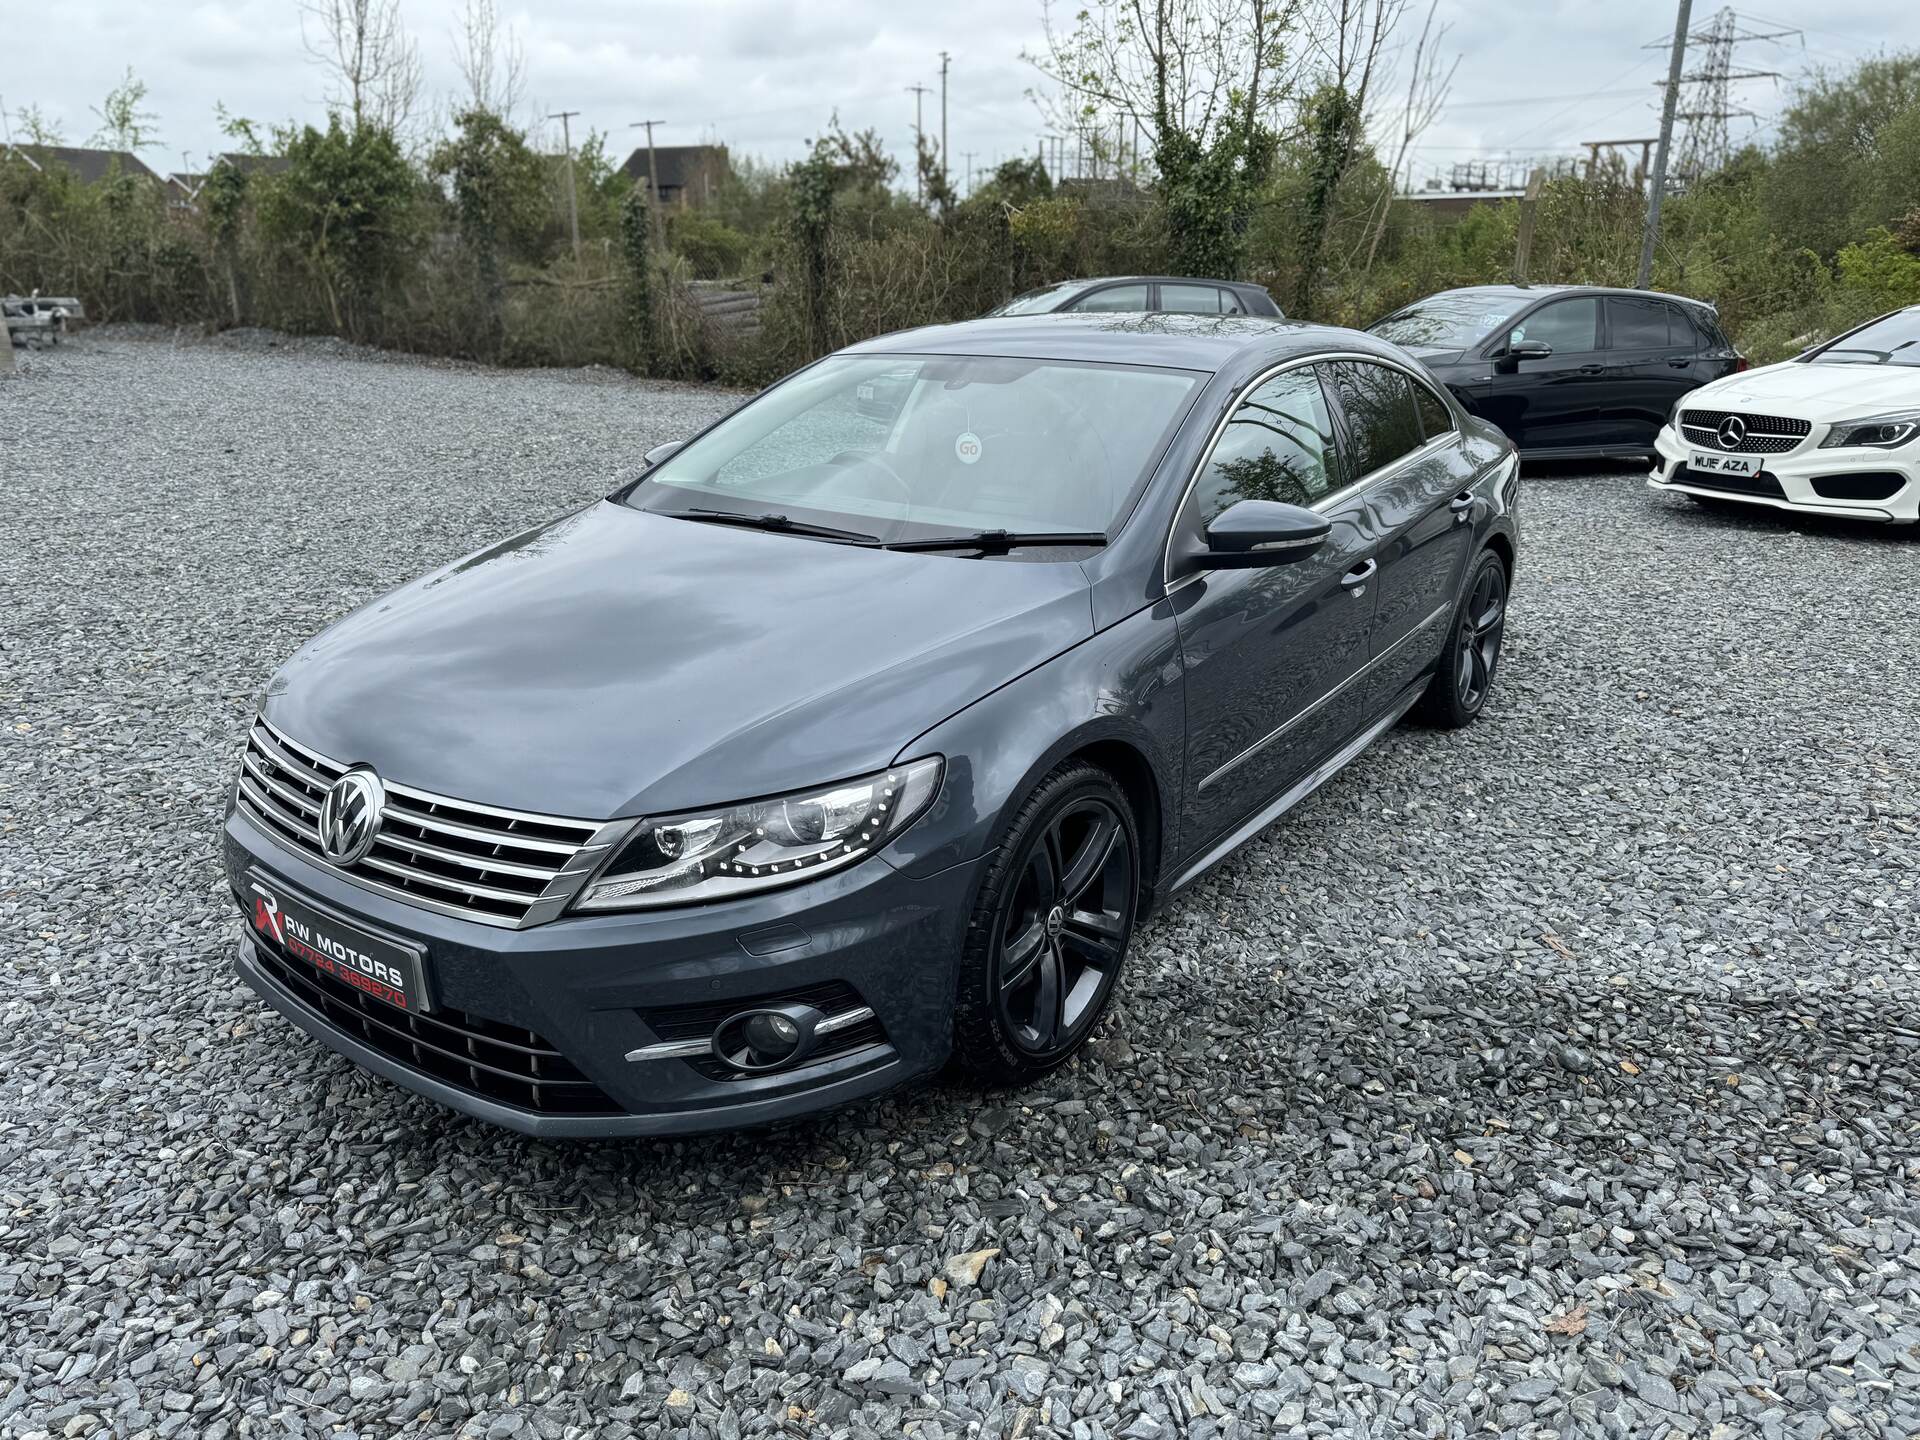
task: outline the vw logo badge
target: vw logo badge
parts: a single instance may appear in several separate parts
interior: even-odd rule
[[[1728,451],[1735,451],[1739,449],[1747,434],[1747,428],[1742,418],[1736,415],[1728,415],[1722,420],[1717,428],[1717,438],[1722,448]]]
[[[353,865],[369,852],[378,833],[384,808],[384,790],[376,774],[370,770],[353,770],[341,776],[327,793],[322,803],[318,820],[318,832],[322,856],[332,864],[344,867]]]

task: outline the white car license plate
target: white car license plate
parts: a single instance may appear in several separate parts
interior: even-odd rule
[[[1691,450],[1689,456],[1689,467],[1703,473],[1745,476],[1759,475],[1762,467],[1759,457],[1697,450]]]

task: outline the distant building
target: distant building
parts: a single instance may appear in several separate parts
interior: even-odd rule
[[[223,164],[232,167],[250,178],[259,175],[278,175],[289,169],[290,161],[284,155],[268,155],[237,152],[229,152],[215,156],[209,167],[209,173]]]
[[[653,173],[657,186],[657,202],[663,205],[706,204],[731,175],[728,151],[724,145],[659,146],[652,150]],[[644,187],[649,175],[649,149],[642,145],[634,151],[620,168],[622,173]]]
[[[1431,190],[1402,194],[1397,198],[1417,205],[1437,218],[1445,220],[1458,220],[1479,206],[1521,199],[1525,194],[1525,189],[1492,189],[1468,191]]]
[[[57,166],[65,168],[84,184],[98,183],[114,173],[141,177],[157,184],[163,183],[162,177],[130,151],[97,149],[26,143],[5,146],[6,153],[24,159],[33,169],[43,171]]]

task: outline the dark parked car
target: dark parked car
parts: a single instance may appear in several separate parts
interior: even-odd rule
[[[1026,293],[988,313],[993,317],[1063,313],[1176,313],[1210,315],[1246,315],[1282,318],[1282,312],[1265,288],[1255,284],[1189,277],[1117,276],[1065,281]]]
[[[1038,1077],[1076,1051],[1106,1007],[1137,921],[1314,790],[1413,707],[1439,726],[1464,726],[1481,710],[1496,672],[1517,540],[1517,466],[1506,440],[1453,405],[1392,347],[1357,333],[1261,321],[1109,316],[986,321],[888,336],[831,356],[777,384],[601,501],[423,577],[350,615],[300,649],[267,686],[225,822],[225,867],[248,922],[238,972],[293,1023],[370,1070],[466,1113],[542,1135],[672,1133],[758,1123],[849,1101],[957,1061],[996,1082]],[[889,420],[862,414],[860,387],[907,369],[914,379]]]
[[[1401,309],[1372,325],[1371,332],[1412,352],[1469,412],[1495,423],[1528,456],[1571,458],[1652,455],[1656,437],[1683,393],[1746,368],[1746,362],[1728,341],[1711,306],[1699,301],[1648,291],[1566,286],[1482,286],[1441,292]]]

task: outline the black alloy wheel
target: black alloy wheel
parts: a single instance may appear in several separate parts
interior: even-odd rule
[[[1460,618],[1454,678],[1460,707],[1476,713],[1484,702],[1498,662],[1506,615],[1506,589],[1504,571],[1497,561],[1481,567]]]
[[[1415,713],[1420,719],[1443,728],[1460,728],[1472,722],[1484,706],[1498,668],[1507,613],[1507,572],[1499,555],[1485,551],[1478,560],[1434,676]]]
[[[1128,945],[1139,898],[1138,842],[1131,807],[1109,774],[1084,762],[1070,762],[1048,776],[1021,809],[985,881],[970,927],[962,964],[954,1057],[964,1067],[993,1082],[1011,1083],[1039,1076],[1066,1060],[1090,1035],[1111,997]]]

